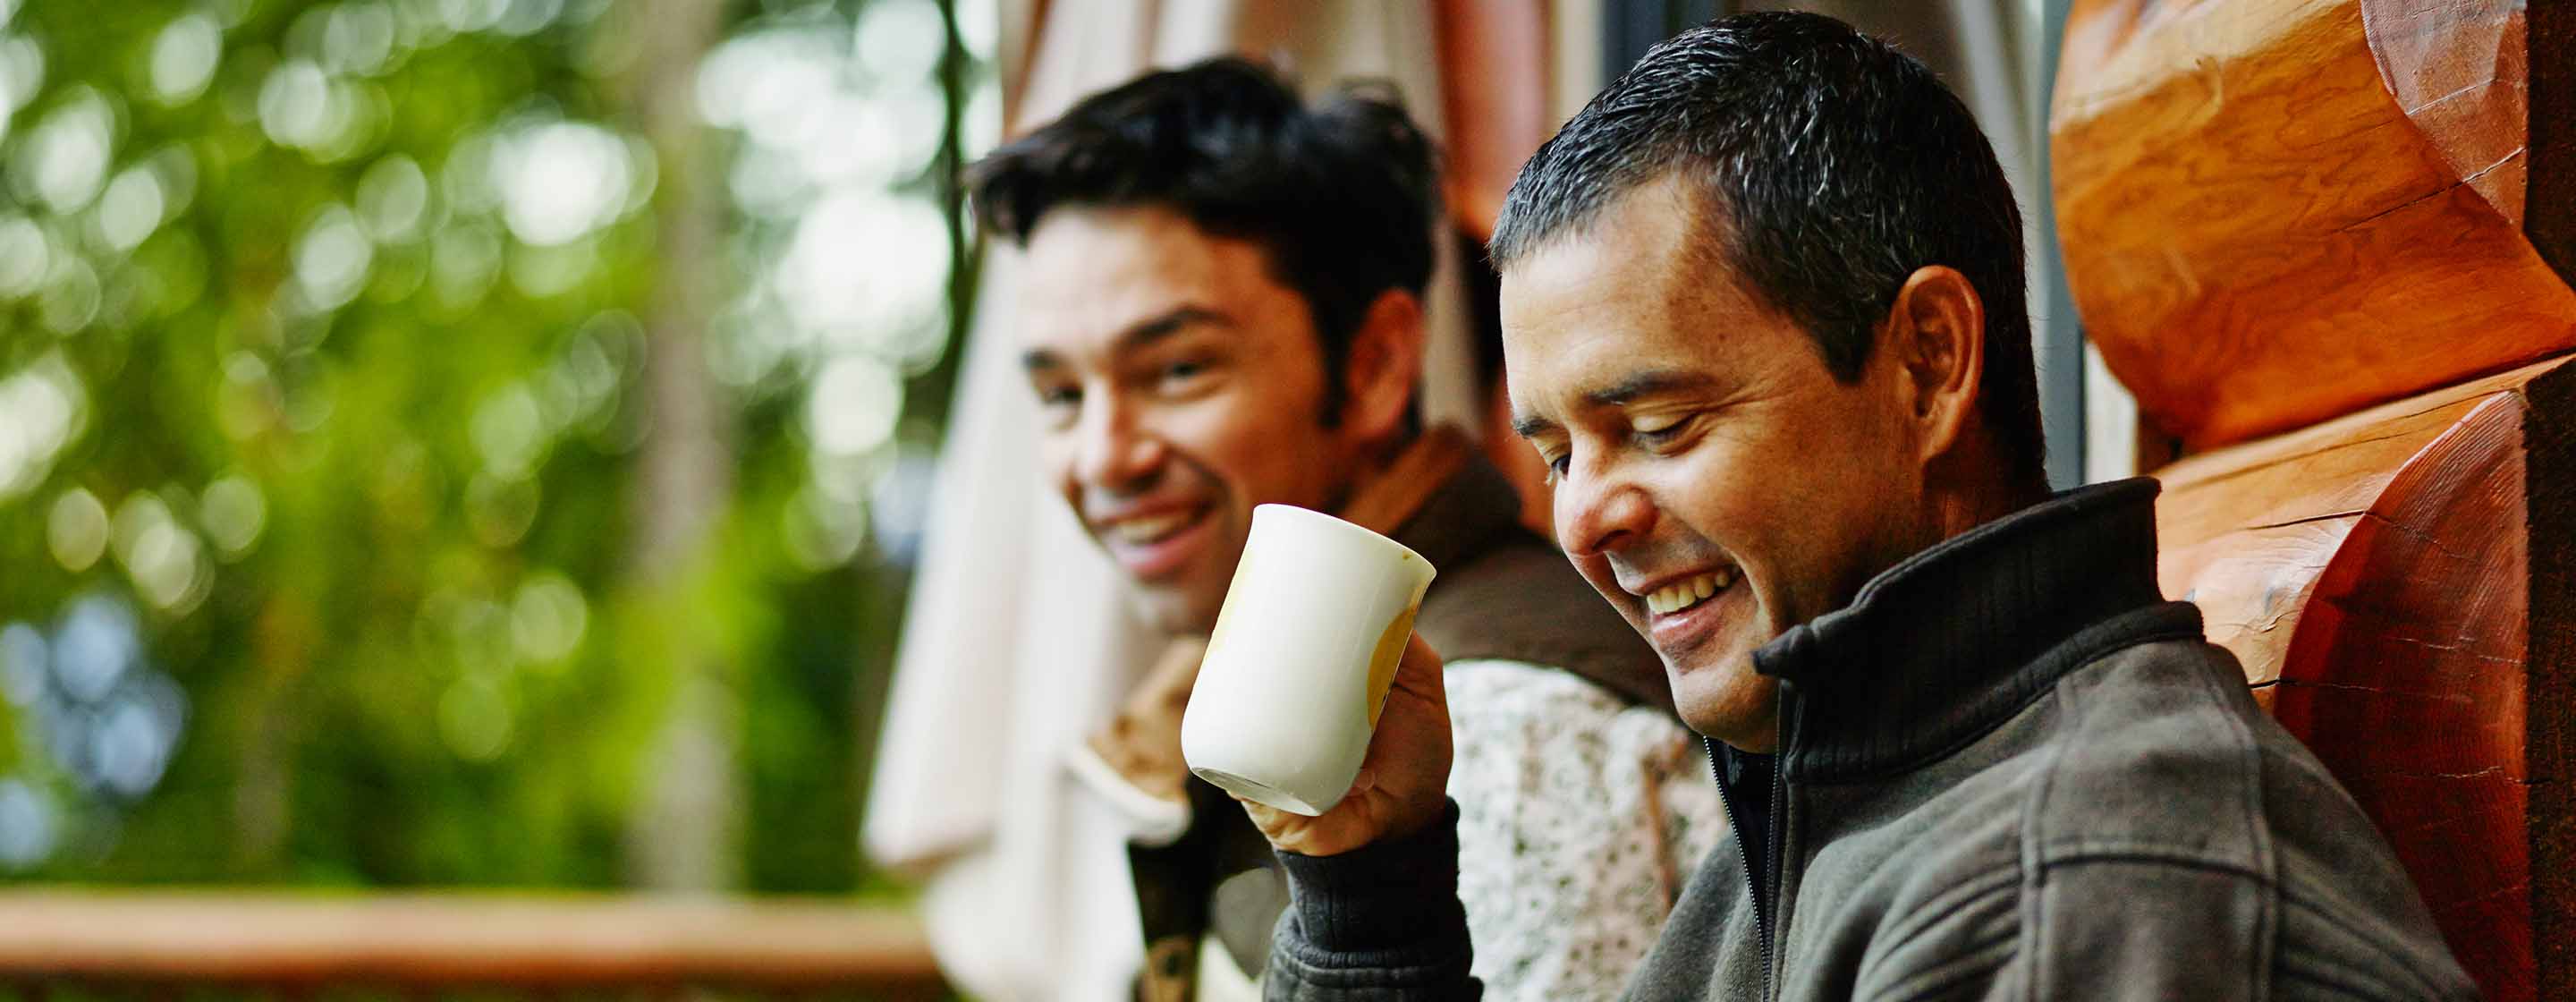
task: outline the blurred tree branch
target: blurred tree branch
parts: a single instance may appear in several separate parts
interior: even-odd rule
[[[694,70],[719,37],[722,9],[718,0],[647,0],[627,6],[623,29],[640,35],[621,82],[628,106],[660,163],[660,187],[655,204],[659,272],[648,310],[644,379],[654,423],[643,442],[634,493],[628,572],[649,595],[682,594],[714,539],[731,494],[739,428],[706,364],[704,338],[712,312],[710,263],[720,260],[721,206],[712,174],[711,136],[694,109]],[[708,891],[732,885],[743,800],[736,783],[739,710],[722,656],[700,631],[679,623],[664,663],[634,667],[671,674],[668,707],[648,749],[627,842],[630,877],[642,887]]]

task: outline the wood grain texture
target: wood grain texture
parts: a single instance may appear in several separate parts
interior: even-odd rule
[[[218,983],[289,988],[323,986],[560,988],[705,985],[792,990],[856,988],[888,998],[939,998],[946,992],[917,919],[899,910],[821,901],[437,895],[342,897],[256,893],[121,892],[18,890],[0,896],[0,983],[67,979],[78,982]]]
[[[2522,224],[2527,186],[2528,54],[2525,0],[2371,0],[2360,5],[2368,43],[2392,97],[2451,170],[2516,227]]]
[[[2576,523],[2576,446],[2566,428],[2576,417],[2576,367],[2562,357],[2257,442],[2194,457],[2159,472],[2168,489],[2159,510],[2164,588],[2203,606],[2212,640],[2234,651],[2278,720],[2309,744],[2379,825],[2418,884],[2456,954],[2492,999],[2561,998],[2576,992],[2564,965],[2570,825],[2562,787],[2569,763],[2564,734],[2576,704],[2567,698],[2568,550],[2576,536],[2547,522]],[[2555,949],[2556,968],[2537,962]]]
[[[2300,627],[2293,633],[2273,702],[2274,715],[2312,747],[2380,826],[2417,883],[2463,965],[2477,973],[2488,998],[2531,998],[2531,862],[2523,831],[2529,775],[2524,756],[2528,557],[2522,523],[2524,398],[2509,391],[2486,398],[2400,469],[2319,575]]]
[[[2161,530],[2160,573],[2172,596],[2201,603],[2211,639],[2236,652],[2254,683],[2279,679],[2282,660],[2310,592],[2325,563],[2405,462],[2487,397],[2528,381],[2530,373],[2519,370],[2370,409],[2289,434],[2187,459],[2155,472],[2166,487],[2158,505]]]
[[[2552,163],[2537,161],[2513,115],[2539,116],[2557,97],[2525,93],[2520,47],[2545,43],[2540,8],[2576,0],[2532,0],[2528,31],[2507,3],[2447,0],[2078,0],[2069,20],[2052,118],[2053,186],[2069,277],[2089,335],[2155,426],[2203,449],[2307,424],[2576,347],[2576,295],[2523,232],[2576,213],[2576,203],[2508,197],[2511,177],[2527,168],[2532,192]]]

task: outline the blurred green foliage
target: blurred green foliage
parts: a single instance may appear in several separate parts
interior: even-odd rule
[[[689,4],[584,0],[0,0],[0,627],[18,627],[1,649],[0,876],[75,881],[608,886],[635,883],[640,801],[665,777],[655,749],[699,653],[715,700],[731,884],[759,891],[844,891],[874,886],[856,852],[857,804],[945,389],[963,245],[941,187],[991,80],[951,7],[918,0],[722,4],[706,48],[795,42],[838,104],[770,78],[717,82],[647,59],[652,34]],[[704,355],[704,371],[676,392],[714,402],[715,504],[659,571],[639,538],[670,484],[649,478],[656,449],[682,425],[651,363],[656,337]],[[695,97],[691,128],[655,132],[642,103],[671,74]],[[792,278],[841,268],[867,293],[818,307]],[[868,286],[873,254],[931,262],[896,288]],[[134,659],[102,662],[95,636],[124,621],[138,642]],[[707,214],[715,244],[672,255],[692,211]],[[908,33],[932,55],[896,58],[870,35]],[[833,204],[854,235],[799,225]],[[694,162],[706,199],[677,197]],[[781,101],[818,110],[786,123]]]

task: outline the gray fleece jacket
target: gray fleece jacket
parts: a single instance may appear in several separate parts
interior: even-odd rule
[[[2196,607],[2162,600],[2155,583],[2154,482],[2143,478],[2075,490],[1932,547],[1872,580],[1848,607],[1796,628],[1754,653],[1757,669],[1782,680],[1781,754],[1763,757],[1714,748],[1734,830],[1700,866],[1627,994],[1632,999],[2468,999],[2477,996],[2385,842],[2318,760],[2253,703],[2236,660],[2204,640]],[[1264,991],[1273,1000],[1476,998],[1467,933],[1455,899],[1455,829],[1446,821],[1412,837],[1329,858],[1282,854],[1295,902],[1278,927]]]

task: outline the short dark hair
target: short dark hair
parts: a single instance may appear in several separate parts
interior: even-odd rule
[[[1807,13],[1753,13],[1716,20],[1657,45],[1577,114],[1525,164],[1508,193],[1488,253],[1501,270],[1556,236],[1588,227],[1617,196],[1679,170],[1691,182],[1720,260],[1769,306],[1806,329],[1837,379],[1855,381],[1871,353],[1875,332],[1907,277],[1920,267],[1945,264],[1963,273],[1983,300],[1986,319],[1983,381],[1984,413],[2018,486],[2045,480],[2044,453],[2026,302],[2021,215],[1995,154],[1968,109],[1924,65],[1835,19]]]
[[[967,170],[966,188],[982,228],[1023,245],[1048,211],[1061,206],[1170,208],[1212,235],[1251,241],[1265,250],[1274,277],[1308,303],[1328,373],[1342,373],[1350,344],[1372,303],[1389,289],[1421,294],[1433,267],[1432,224],[1440,207],[1432,146],[1388,91],[1367,85],[1348,87],[1311,109],[1269,68],[1240,58],[1220,57],[1174,70],[1154,72],[1081,101],[1057,119],[996,150]],[[1338,411],[1344,389],[1339,379],[1329,379],[1324,404],[1328,422]]]

